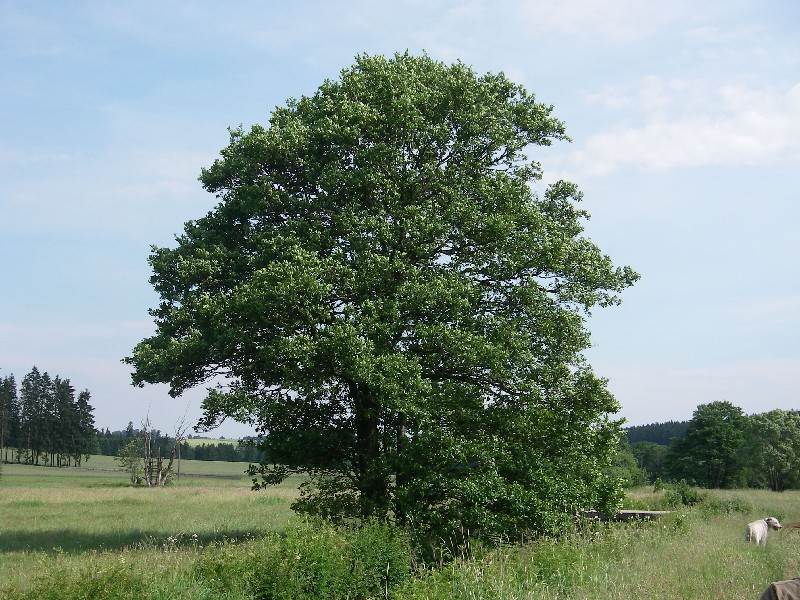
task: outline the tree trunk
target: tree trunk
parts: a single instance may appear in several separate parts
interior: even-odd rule
[[[406,421],[404,413],[398,416],[398,422],[396,436],[395,473],[395,489],[404,489],[408,483],[405,471],[401,467],[403,463],[407,438]],[[406,512],[404,508],[396,504],[393,508],[396,522],[401,526],[406,525]]]
[[[386,478],[380,465],[381,452],[379,427],[380,423],[379,407],[367,387],[353,382],[348,382],[351,396],[354,402],[354,419],[356,438],[356,473],[360,497],[360,515],[365,518],[376,516],[382,517],[386,514],[389,504],[389,490]]]

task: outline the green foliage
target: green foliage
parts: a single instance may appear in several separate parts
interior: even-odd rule
[[[691,486],[683,479],[678,482],[664,487],[665,492],[664,496],[667,507],[676,508],[682,506],[693,506],[705,502],[708,497],[707,492]]]
[[[268,126],[232,131],[230,144],[200,178],[206,190],[217,195],[220,204],[201,219],[187,223],[176,247],[152,249],[153,284],[162,301],[153,312],[157,333],[138,344],[126,362],[134,366],[134,384],[168,382],[173,396],[222,374],[226,383],[210,391],[204,403],[206,426],[228,417],[252,424],[265,434],[261,446],[270,461],[259,468],[264,484],[275,484],[291,473],[308,472],[312,477],[296,507],[320,516],[393,519],[430,540],[459,540],[476,534],[488,540],[515,539],[528,531],[561,532],[577,510],[591,507],[610,512],[620,501],[619,483],[608,475],[619,435],[619,423],[608,418],[619,406],[582,357],[590,342],[584,319],[593,307],[618,304],[618,294],[639,278],[629,267],[619,268],[582,234],[586,213],[576,207],[582,196],[576,185],[560,180],[537,194],[531,187],[541,177],[540,166],[524,152],[567,138],[563,124],[529,93],[500,74],[478,75],[461,63],[450,65],[406,54],[392,57],[362,56],[335,81],[325,81],[313,96],[293,100],[275,110]]]
[[[689,421],[669,421],[667,422],[625,427],[625,432],[628,442],[632,445],[642,442],[648,442],[657,444],[663,446],[668,446],[673,438],[684,438],[689,425]]]
[[[744,417],[740,409],[725,401],[699,406],[692,420],[688,424],[686,437],[675,439],[668,448],[646,441],[632,443],[631,448],[639,465],[646,470],[651,478],[684,479],[705,487],[730,487],[744,485],[767,488],[778,491],[800,487],[800,415],[798,411],[776,410]]]
[[[730,498],[722,499],[710,494],[704,501],[701,506],[701,510],[706,514],[715,515],[739,514],[748,515],[753,513],[754,509],[753,503],[742,497],[737,496]]]
[[[620,440],[615,457],[609,472],[612,477],[619,479],[626,488],[642,486],[647,484],[649,480],[649,475],[647,470],[640,466],[637,458],[632,449],[623,436]]]
[[[220,592],[239,588],[253,597],[290,600],[315,599],[362,599],[380,597],[410,576],[410,549],[407,540],[398,529],[383,524],[368,523],[356,528],[335,528],[322,522],[309,522],[290,527],[282,536],[275,536],[243,546],[222,546],[219,551],[207,553],[196,565],[194,571],[197,578],[207,583]]]
[[[0,458],[4,461],[9,461],[9,449],[20,446],[20,412],[16,381],[13,374],[3,377],[0,381],[0,451],[2,455]]]
[[[662,522],[604,523],[565,536],[540,538],[520,546],[506,546],[477,553],[438,568],[430,568],[404,584],[390,597],[398,599],[450,600],[454,599],[579,598],[594,591],[600,598],[605,591],[609,576],[634,557],[670,540],[683,539],[688,527],[684,515],[667,515]],[[635,579],[641,579],[641,573],[633,573]]]
[[[80,569],[78,578],[74,572],[62,571],[51,574],[43,580],[41,584],[28,591],[17,593],[12,593],[7,597],[16,600],[104,600],[110,598],[129,600],[147,598],[148,585],[142,576],[133,572],[130,567],[122,565],[108,565],[102,569]]]
[[[657,478],[649,494],[643,497],[640,493],[629,494],[625,502],[625,509],[642,510],[652,510],[671,511],[687,507],[696,507],[704,505],[709,502],[711,497],[708,491],[690,485],[684,480],[676,482],[666,482]],[[646,488],[637,488],[636,491],[642,490]]]
[[[346,474],[336,473],[312,473],[310,477],[299,486],[300,496],[293,502],[292,507],[296,511],[323,518],[333,523],[339,524],[359,518],[360,508],[359,498]]]
[[[684,480],[674,483],[665,483],[658,478],[652,489],[652,495],[645,498],[638,497],[627,502],[626,507],[644,510],[673,510],[688,507],[695,507],[706,515],[749,514],[753,512],[753,503],[741,496],[722,497],[705,490],[691,486]]]
[[[51,378],[47,372],[41,373],[35,365],[22,381],[18,399],[15,381],[13,375],[0,381],[0,451],[4,452],[3,460],[9,460],[8,452],[9,446],[16,447],[16,460],[38,465],[42,463],[57,466],[79,465],[96,451],[95,431],[89,390],[84,390],[76,396],[69,379]]]
[[[780,519],[800,513],[800,492],[789,491],[778,494],[764,490],[705,490],[703,503],[682,507],[654,522],[597,523],[568,535],[535,538],[522,545],[479,546],[452,562],[417,564],[417,571],[409,567],[410,548],[407,536],[395,528],[372,522],[360,528],[335,528],[324,523],[289,520],[285,501],[276,520],[266,511],[254,516],[254,506],[263,504],[263,494],[174,488],[168,495],[143,495],[143,490],[128,488],[63,488],[59,470],[9,464],[8,470],[37,471],[58,482],[59,492],[27,489],[0,497],[4,505],[3,572],[0,596],[8,600],[110,598],[152,600],[250,600],[257,598],[473,599],[568,598],[587,600],[620,600],[633,597],[678,598],[755,597],[771,581],[784,578],[796,569],[796,532],[774,532],[766,549],[743,543],[742,525],[756,516],[774,514]],[[626,507],[638,502],[652,509],[664,492],[629,490]],[[270,520],[284,535],[251,528],[254,535],[232,535]],[[151,540],[140,544],[144,532],[136,528],[143,522],[152,523],[159,533]],[[57,513],[58,519],[41,519],[42,515]]]
[[[635,458],[637,465],[646,472],[648,479],[652,482],[665,475],[664,468],[664,464],[669,447],[652,442],[642,441],[629,444],[631,451]]]
[[[703,487],[712,488],[732,487],[740,483],[744,470],[742,450],[745,437],[746,419],[741,409],[728,402],[713,402],[708,404],[698,406],[688,427],[685,438],[673,440],[665,458],[666,471],[674,479],[685,479]]]
[[[142,439],[138,437],[132,439],[123,447],[119,451],[117,458],[120,464],[130,475],[132,485],[141,483],[144,470],[143,455],[144,451]]]
[[[240,543],[225,541],[205,547],[197,541],[189,540],[186,547],[181,547],[177,538],[169,538],[157,549],[162,561],[143,569],[122,555],[119,559],[109,556],[96,555],[93,562],[74,568],[54,568],[43,574],[26,590],[6,590],[4,597],[10,600],[45,599],[71,600],[86,599],[232,598],[243,599],[268,598],[272,600],[362,600],[391,597],[391,592],[411,576],[411,558],[408,540],[398,529],[384,524],[368,523],[356,528],[335,528],[320,522],[308,522],[288,526],[282,535],[272,535]],[[179,559],[187,555],[193,559],[187,564]]]
[[[800,486],[800,413],[796,411],[774,410],[769,412],[750,416],[747,421],[747,431],[744,452],[750,483],[755,486],[766,487],[774,491],[779,491]]]

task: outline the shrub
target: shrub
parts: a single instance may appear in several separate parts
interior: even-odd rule
[[[707,492],[701,490],[690,486],[683,479],[678,482],[665,487],[665,501],[668,506],[674,508],[681,506],[692,506],[703,503],[707,500],[708,496]]]
[[[714,497],[708,497],[700,506],[701,511],[708,515],[746,514],[752,513],[754,509],[752,503],[745,499],[737,497],[726,499],[722,499]]]
[[[195,576],[220,592],[238,589],[250,596],[280,600],[326,599],[335,600],[349,599],[353,600],[382,597],[392,588],[410,576],[410,551],[407,538],[399,529],[376,523],[366,523],[356,527],[335,527],[325,522],[314,520],[288,527],[283,536],[274,535],[242,545],[226,545],[204,555],[194,568]]]

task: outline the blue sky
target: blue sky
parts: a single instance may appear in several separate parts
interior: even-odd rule
[[[586,234],[618,263],[632,265],[643,277],[618,307],[597,310],[589,321],[594,347],[586,354],[598,373],[608,378],[630,424],[689,419],[697,405],[726,399],[750,414],[777,408],[800,408],[800,36],[800,2],[760,0],[637,2],[622,0],[259,2],[36,2],[1,0],[0,17],[0,375],[14,374],[19,381],[34,365],[91,391],[97,426],[119,429],[146,416],[167,433],[184,414],[190,422],[199,417],[201,390],[171,400],[163,386],[130,387],[129,369],[119,360],[154,329],[147,310],[158,302],[149,282],[149,245],[170,245],[185,221],[203,216],[215,203],[196,181],[201,167],[210,165],[228,141],[228,127],[266,123],[273,108],[290,98],[312,93],[325,78],[334,78],[360,53],[426,52],[447,63],[459,59],[481,72],[502,71],[554,108],[573,140],[530,154],[542,162],[546,183],[563,177],[580,184],[590,214]],[[231,437],[250,431],[228,422],[214,433]]]

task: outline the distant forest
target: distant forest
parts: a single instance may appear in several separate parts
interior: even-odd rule
[[[690,421],[664,423],[630,427],[626,429],[627,436],[621,442],[614,466],[614,474],[631,486],[662,482],[671,482],[706,488],[728,488],[745,487],[777,490],[800,489],[800,411],[776,409],[747,416],[741,408],[725,400],[698,405]]]
[[[63,379],[58,375],[53,377],[34,366],[19,384],[13,374],[0,378],[0,461],[53,466],[79,466],[93,454],[117,456],[120,449],[142,433],[131,424],[123,431],[96,430],[89,390],[77,392],[68,379]],[[184,459],[239,462],[259,462],[263,455],[247,440],[233,440],[229,443],[182,443],[179,456]],[[175,440],[155,430],[153,434],[156,453],[160,449],[163,456],[168,456]]]
[[[240,443],[237,439],[230,442],[200,443],[184,441],[180,446],[179,456],[183,459],[192,460],[224,461],[233,462],[257,462],[261,461],[263,454],[252,445],[248,439],[244,439]],[[133,439],[141,436],[140,430],[134,428],[131,421],[125,430],[112,432],[107,429],[101,432],[97,431],[98,453],[102,455],[117,456],[121,448],[125,446]],[[162,456],[169,456],[175,440],[157,430],[152,433],[156,448],[160,448]]]
[[[628,443],[631,444],[639,442],[651,442],[661,445],[668,446],[673,438],[681,438],[685,437],[690,421],[669,421],[662,423],[657,423],[637,426],[633,426],[625,428]]]

